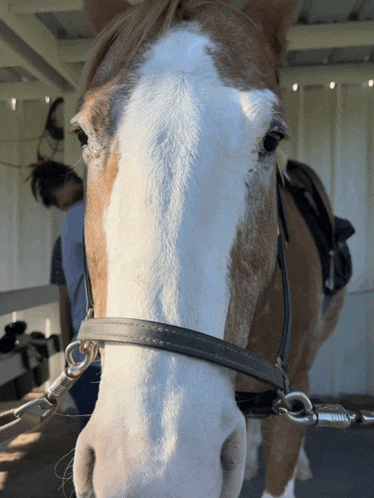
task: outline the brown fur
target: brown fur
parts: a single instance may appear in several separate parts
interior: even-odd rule
[[[115,143],[112,148],[105,166],[95,175],[90,175],[87,186],[88,191],[87,200],[87,209],[91,215],[85,218],[85,238],[91,242],[87,245],[87,256],[92,284],[96,316],[105,316],[107,301],[107,287],[108,277],[107,270],[108,264],[106,242],[106,237],[103,224],[104,219],[104,211],[109,204],[111,191],[118,172],[118,156]],[[101,203],[96,202],[97,198],[101,198]]]
[[[283,21],[289,17],[290,7],[293,11],[297,5],[297,0],[286,1],[282,0],[264,0],[260,1],[254,0],[250,0],[243,8],[244,12],[252,17],[254,21],[260,24],[268,40],[270,40],[270,45],[273,53],[276,58],[275,62],[278,66],[279,60],[283,53],[287,44],[286,40],[286,36],[288,28],[288,23]]]
[[[113,4],[112,9],[104,10],[110,18],[110,22],[95,40],[85,70],[85,75],[83,79],[84,91],[96,87],[100,87],[117,75],[119,70],[125,68],[129,64],[140,45],[151,36],[152,32],[160,30],[164,32],[169,29],[175,20],[179,0],[159,0],[155,2],[151,0],[146,0],[139,6],[132,6],[126,2],[126,9],[120,8],[115,9]],[[85,9],[89,19],[91,11],[91,5],[98,2],[85,0]],[[110,66],[105,65],[105,71],[99,71],[106,61],[110,61]],[[116,52],[116,45],[120,47],[120,51]],[[122,42],[118,43],[118,38],[122,38]]]
[[[345,298],[345,292],[341,291],[335,295],[326,314],[322,316],[322,271],[319,256],[311,234],[289,193],[284,191],[284,202],[292,240],[285,252],[291,293],[292,313],[292,337],[289,361],[289,369],[290,381],[294,389],[309,394],[309,371],[322,344],[335,329]],[[286,422],[277,417],[272,417],[263,423],[264,454],[266,466],[266,490],[274,496],[280,496],[293,475],[299,451],[306,429]],[[283,321],[283,292],[279,267],[277,268],[273,285],[268,290],[252,321],[249,336],[248,349],[274,362],[280,344]],[[237,390],[258,392],[267,388],[262,384],[240,374],[237,379]],[[236,318],[236,327],[241,322],[242,316],[240,303],[235,303],[239,314]]]
[[[237,48],[233,51],[223,51],[216,55],[219,69],[225,79],[236,82],[242,90],[250,88],[268,88],[279,95],[275,72],[279,57],[285,46],[285,33],[288,26],[288,19],[285,15],[274,20],[270,43],[262,23],[267,22],[266,9],[261,10],[251,2],[242,10],[237,9],[220,0],[187,0],[183,2],[176,0],[146,0],[139,6],[127,6],[126,10],[111,11],[111,21],[94,41],[84,73],[82,92],[96,87],[100,87],[128,68],[135,54],[142,45],[160,35],[182,20],[198,21],[222,46],[229,46],[234,43]],[[84,4],[89,18],[93,0]],[[224,31],[219,27],[225,25]],[[284,14],[284,8],[279,13]]]
[[[93,286],[97,317],[106,316],[107,258],[103,217],[118,169],[116,141],[110,144],[108,122],[109,102],[131,71],[133,62],[146,44],[179,22],[188,20],[198,22],[202,29],[224,49],[211,54],[222,79],[229,85],[242,90],[253,88],[267,88],[279,95],[276,77],[277,63],[286,46],[286,31],[297,0],[250,0],[241,12],[220,0],[145,0],[143,4],[135,7],[113,0],[104,14],[105,22],[109,21],[95,42],[85,73],[83,89],[86,94],[81,107],[80,120],[86,123],[89,139],[91,132],[93,153],[85,158],[88,169],[88,197],[86,223],[86,236],[91,277]],[[283,295],[280,272],[276,263],[277,215],[274,173],[270,192],[264,187],[257,200],[263,202],[255,218],[249,202],[247,216],[238,231],[237,239],[231,253],[232,261],[230,269],[231,297],[226,322],[225,337],[228,341],[249,349],[274,362],[280,344],[283,318]],[[344,291],[336,295],[326,315],[322,317],[322,277],[318,253],[310,233],[289,194],[285,193],[285,205],[292,239],[286,251],[292,302],[292,341],[289,361],[291,382],[296,390],[310,391],[308,373],[319,347],[335,328],[344,300]],[[286,424],[276,416],[264,423],[264,451],[267,470],[266,490],[274,496],[280,496],[292,476],[305,430]],[[239,375],[237,382],[238,390],[260,391],[264,388],[263,384]],[[91,21],[97,31],[103,27],[95,0],[86,0],[86,10],[93,13]],[[255,295],[251,286],[259,283],[261,291]]]
[[[87,257],[95,305],[95,312],[97,316],[105,316],[107,297],[107,284],[108,280],[107,269],[108,263],[107,258],[106,237],[103,225],[104,212],[110,201],[111,191],[118,172],[117,141],[115,140],[110,145],[107,133],[107,118],[110,99],[114,86],[112,82],[99,90],[88,92],[85,97],[84,111],[83,116],[77,116],[79,123],[73,120],[72,125],[72,130],[80,127],[84,121],[85,132],[88,137],[89,148],[84,149],[83,157],[86,163],[91,166],[87,168],[86,203],[86,210],[89,214],[85,219],[85,240],[90,242],[86,245]]]
[[[96,1],[88,0],[84,1],[86,12],[89,11],[90,15],[88,16],[89,22],[92,28],[97,35],[101,30],[108,25],[113,18],[113,13],[117,15],[122,12],[125,12],[131,5],[125,0],[106,0],[106,9],[104,10],[98,5]]]
[[[263,286],[265,293],[272,281],[275,269],[277,246],[277,213],[275,199],[276,192],[274,187],[271,192],[259,191],[259,197],[264,200],[255,220],[251,204],[247,204],[248,210],[244,221],[238,232],[237,241],[231,252],[231,266],[230,270],[231,296],[226,322],[225,335],[225,340],[245,348],[248,343],[248,336],[252,320],[261,298],[253,292],[253,282],[256,286],[258,281],[268,283]],[[253,232],[253,226],[262,226],[261,230]],[[267,247],[268,251],[258,251],[259,247]],[[268,296],[264,296],[267,302]]]

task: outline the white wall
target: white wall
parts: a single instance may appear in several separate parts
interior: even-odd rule
[[[330,195],[336,215],[349,219],[356,229],[355,235],[348,241],[353,261],[353,277],[348,286],[348,295],[338,329],[322,348],[313,368],[311,376],[313,394],[337,396],[346,393],[374,394],[374,229],[374,167],[373,154],[374,132],[374,89],[366,85],[338,85],[333,89],[326,87],[302,87],[296,92],[289,90],[284,91],[284,101],[287,111],[292,139],[282,149],[291,157],[312,166],[322,179]]]
[[[63,213],[53,207],[47,210],[41,202],[36,202],[32,194],[29,181],[24,183],[31,171],[26,167],[37,160],[36,150],[39,140],[25,141],[40,136],[43,132],[49,108],[43,100],[18,101],[14,112],[7,102],[0,102],[0,273],[0,292],[49,284],[50,261],[53,244],[60,232]],[[68,122],[74,114],[76,98],[66,96],[64,105],[65,131],[65,140],[59,143],[59,150],[52,158],[74,167],[78,175],[83,176],[83,167],[79,143],[75,136],[70,136]],[[51,138],[43,139],[41,151],[44,156],[51,157],[55,143]],[[1,161],[21,167],[15,168],[2,163]]]
[[[16,111],[11,110],[7,102],[0,102],[0,160],[20,167],[12,167],[0,162],[0,292],[5,291],[49,284],[49,279],[51,252],[61,217],[55,208],[47,209],[40,202],[36,202],[32,194],[29,182],[24,183],[30,173],[27,165],[37,160],[36,152],[38,141],[23,141],[35,137],[39,137],[43,132],[48,110],[48,106],[42,101],[18,101]],[[50,155],[52,150],[45,139],[43,143],[42,153]],[[53,157],[57,160],[63,160],[63,150]]]
[[[40,202],[36,202],[31,191],[30,181],[25,182],[30,173],[27,166],[37,160],[36,150],[39,140],[27,140],[42,136],[49,108],[43,100],[17,101],[16,110],[13,111],[7,102],[0,102],[0,292],[49,285],[51,257],[53,245],[60,232],[63,213],[52,207],[48,209]],[[42,331],[48,338],[50,334],[60,333],[58,302],[25,310],[19,309],[19,303],[14,303],[14,310],[12,314],[0,316],[0,337],[2,336],[5,325],[16,320],[24,320],[28,323],[27,333],[34,331]],[[50,380],[54,380],[64,367],[64,358],[62,354],[56,354],[49,360]],[[41,153],[50,158],[53,150],[49,145],[55,146],[55,142],[49,138],[42,141]],[[64,161],[64,150],[63,143],[59,142],[60,150],[52,157],[58,161]],[[81,155],[79,150],[77,161]],[[70,151],[75,150],[71,146]]]

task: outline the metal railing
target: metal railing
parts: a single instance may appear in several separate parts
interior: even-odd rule
[[[16,311],[23,310],[59,301],[59,296],[58,287],[54,285],[46,285],[44,286],[33,287],[17,290],[0,292],[0,316],[6,315]]]

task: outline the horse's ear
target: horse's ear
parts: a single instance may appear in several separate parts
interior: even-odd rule
[[[294,12],[298,4],[298,0],[249,0],[242,10],[256,22],[260,23],[264,32],[269,39],[272,50],[278,61],[286,49],[287,45],[286,35]]]
[[[117,15],[126,11],[132,4],[126,0],[84,0],[84,12],[95,34],[97,34]]]

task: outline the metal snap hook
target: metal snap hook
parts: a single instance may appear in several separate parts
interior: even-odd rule
[[[32,419],[34,425],[36,426],[50,418],[54,413],[58,406],[57,400],[50,400],[45,396],[29,402],[23,405],[13,412],[16,418],[28,417],[31,421]]]
[[[86,341],[81,345],[80,340],[71,344],[66,348],[65,355],[69,366],[65,369],[53,383],[43,397],[37,399],[26,403],[13,412],[15,417],[27,421],[31,428],[47,421],[55,412],[59,405],[59,398],[69,390],[96,358],[98,351],[98,343],[95,341]],[[85,357],[83,362],[78,363],[73,357],[73,353],[81,348]],[[12,434],[14,434],[13,423],[9,423],[12,427]],[[13,435],[8,439],[14,439]]]
[[[308,396],[304,393],[295,391],[287,394],[284,396],[284,400],[280,399],[273,402],[273,409],[278,415],[283,416],[287,420],[298,425],[314,425],[317,420],[316,415],[313,409],[313,405]],[[297,410],[293,410],[292,408],[295,404],[295,402],[301,403],[303,409]]]
[[[80,341],[76,341],[68,345],[65,351],[65,355],[68,365],[68,366],[60,375],[50,387],[46,395],[47,399],[52,402],[56,401],[60,397],[69,390],[94,361],[98,352],[98,343],[93,341],[86,342],[83,346],[83,352],[85,355],[84,361],[79,363],[74,359],[73,354],[80,349]]]

